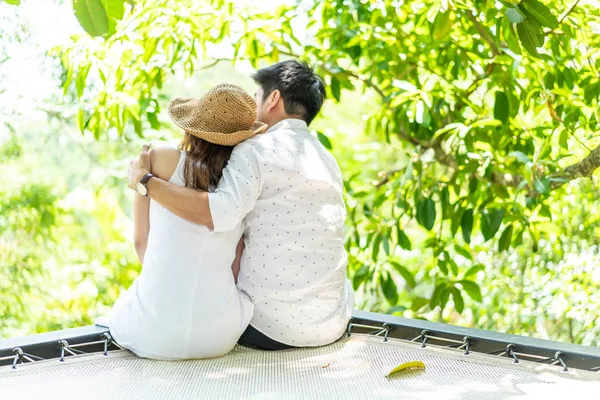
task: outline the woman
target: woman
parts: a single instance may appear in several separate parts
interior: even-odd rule
[[[135,247],[143,267],[140,275],[114,305],[110,319],[110,332],[119,344],[142,357],[167,360],[194,358],[208,358],[222,355],[231,350],[250,322],[254,310],[250,300],[236,289],[234,275],[236,247],[241,241],[243,226],[239,225],[232,232],[212,233],[205,227],[191,223],[177,216],[147,197],[136,194],[134,205]],[[214,87],[201,100],[177,99],[169,106],[169,113],[173,121],[186,132],[178,149],[163,147],[153,149],[150,154],[153,175],[178,185],[208,192],[217,186],[234,145],[266,129],[266,125],[256,122],[256,103],[241,87],[225,84]]]

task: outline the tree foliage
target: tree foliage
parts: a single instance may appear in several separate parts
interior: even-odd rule
[[[284,6],[269,14],[235,10],[233,2],[180,2],[176,11],[164,1],[138,2],[124,18],[125,28],[90,50],[80,39],[62,54],[66,72],[65,89],[74,81],[78,97],[89,92],[92,108],[83,114],[80,125],[100,135],[112,126],[123,132],[128,120],[138,134],[143,135],[142,114],[153,128],[158,128],[155,94],[166,76],[182,66],[191,75],[209,44],[232,40],[235,59],[277,61],[281,55],[299,55],[312,61],[327,80],[331,96],[340,102],[343,91],[361,84],[378,92],[381,103],[370,110],[367,128],[399,151],[398,163],[380,171],[380,179],[368,190],[356,191],[355,177],[347,177],[351,231],[348,245],[360,268],[354,278],[356,289],[366,279],[377,279],[390,303],[395,303],[397,290],[392,275],[398,247],[408,250],[413,245],[403,229],[415,220],[429,235],[420,247],[429,253],[438,278],[428,306],[445,305],[450,295],[463,292],[477,301],[482,297],[476,283],[461,275],[471,267],[473,237],[496,241],[501,252],[520,245],[527,235],[537,248],[539,239],[557,232],[546,199],[551,192],[574,178],[589,177],[600,163],[600,147],[596,147],[595,132],[599,121],[598,37],[588,28],[599,21],[598,9],[555,2],[551,5],[534,0],[516,2],[474,1],[435,1],[416,2],[378,1],[323,1],[308,10],[310,41],[301,41],[291,28],[294,7]],[[84,88],[90,69],[104,82],[99,88]],[[467,261],[461,269],[454,260],[457,254]],[[206,9],[219,9],[216,15]]]
[[[329,98],[341,103],[356,90],[378,99],[356,113],[365,115],[365,137],[374,137],[381,144],[375,155],[364,156],[369,162],[346,168],[347,244],[350,260],[349,274],[362,307],[420,317],[461,319],[487,324],[496,312],[511,313],[500,300],[524,302],[523,285],[536,283],[542,268],[553,272],[572,243],[565,233],[577,234],[565,219],[563,198],[587,199],[590,182],[575,182],[579,178],[590,178],[600,163],[598,132],[600,84],[600,12],[593,2],[568,1],[518,0],[320,1],[305,9],[285,4],[266,11],[228,0],[190,1],[143,0],[134,2],[86,0],[101,7],[97,14],[74,11],[86,31],[101,38],[82,35],[53,53],[63,65],[62,84],[66,96],[79,104],[78,127],[100,139],[113,130],[127,140],[161,128],[162,85],[182,72],[190,76],[225,59],[237,62],[249,61],[254,67],[292,56],[309,61],[326,80]],[[316,133],[325,146],[342,155],[333,137],[344,137],[332,126],[333,134]],[[222,57],[213,57],[215,45],[231,49]],[[542,304],[535,301],[526,307],[534,317]],[[508,296],[498,284],[520,287]],[[529,330],[536,322],[530,319],[519,326]],[[93,16],[100,17],[101,24],[92,24]],[[577,324],[578,317],[562,315]]]

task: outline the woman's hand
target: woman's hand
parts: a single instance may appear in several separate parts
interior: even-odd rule
[[[130,166],[128,172],[128,187],[134,190],[137,190],[137,184],[145,174],[151,172],[151,166],[149,153],[150,145],[151,144],[147,143],[142,146],[142,150],[140,154],[137,159],[131,161]]]
[[[232,264],[232,271],[236,285],[237,283],[241,264],[241,260],[245,246],[244,239],[243,235],[240,239],[236,248],[236,255],[234,260]]]

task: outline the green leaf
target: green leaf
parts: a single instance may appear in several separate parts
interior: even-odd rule
[[[363,265],[355,274],[353,278],[353,289],[356,291],[364,282],[370,275],[369,276],[370,267],[367,265]]]
[[[560,134],[559,139],[559,143],[560,147],[566,150],[568,150],[568,133],[566,129],[563,129]]]
[[[413,249],[409,238],[399,226],[399,222],[397,225],[397,235],[398,243],[402,249],[409,250]]]
[[[520,103],[521,102],[520,98],[516,96],[514,92],[509,92],[508,96],[509,98],[509,115],[514,118],[519,113]]]
[[[519,8],[510,7],[512,8],[508,8],[506,15],[512,23],[522,23],[525,19],[523,14],[517,9]]]
[[[429,304],[431,309],[434,309],[440,302],[440,298],[442,294],[446,287],[446,283],[440,283],[438,284],[437,284],[432,294]]]
[[[147,116],[148,121],[150,124],[152,129],[159,130],[161,125],[159,121],[156,113],[147,112],[146,114]]]
[[[338,103],[340,100],[340,83],[338,79],[334,76],[331,79],[331,83],[330,88],[333,96]]]
[[[440,41],[448,38],[448,34],[452,31],[452,23],[450,19],[450,12],[448,11],[446,12],[441,12],[437,14],[435,19],[433,23],[433,40]]]
[[[446,307],[451,292],[451,288],[446,286],[447,287],[444,287],[440,295],[439,302],[439,304],[442,310]]]
[[[505,229],[502,234],[499,240],[498,245],[498,252],[502,252],[509,249],[511,243],[513,231],[513,225],[509,224]]]
[[[85,128],[85,121],[84,112],[81,108],[80,110],[79,108],[77,116],[77,122],[78,128],[82,134]]]
[[[448,275],[449,270],[448,269],[447,264],[445,260],[438,259],[437,262],[437,266],[444,275]]]
[[[454,250],[459,254],[469,260],[471,260],[473,259],[471,254],[470,253],[467,249],[465,249],[457,244],[454,245]]]
[[[384,202],[387,198],[387,196],[385,192],[382,192],[376,197],[373,203],[373,209],[376,209],[380,207]]]
[[[550,180],[546,178],[541,178],[543,179],[536,179],[534,182],[534,186],[535,190],[541,194],[546,194],[550,192],[551,186]]]
[[[485,270],[485,266],[481,264],[476,264],[474,265],[468,269],[464,276],[464,278],[467,278],[471,276],[475,276],[479,271],[481,271]]]
[[[320,132],[317,132],[317,137],[323,146],[329,150],[332,150],[332,145],[330,139],[324,134]]]
[[[473,195],[476,191],[479,183],[477,178],[474,177],[470,179],[469,184],[469,194]]]
[[[481,290],[478,284],[472,281],[468,280],[461,280],[457,282],[460,283],[467,294],[474,300],[480,302],[482,301],[482,297]]]
[[[469,209],[464,212],[462,216],[461,223],[462,235],[465,242],[470,244],[471,240],[471,234],[473,226],[473,209]]]
[[[507,95],[501,91],[497,91],[495,97],[494,114],[494,118],[501,121],[504,125],[508,121],[509,113],[510,115],[509,106],[509,101]]]
[[[411,310],[416,312],[420,310],[426,305],[429,303],[429,300],[423,297],[418,297],[418,296],[412,299],[410,308]]]
[[[16,6],[20,6],[21,1],[19,0],[4,0],[4,2],[6,2],[8,4]]]
[[[143,132],[141,120],[137,119],[133,119],[134,132],[135,132],[138,137],[142,138],[144,137]]]
[[[107,15],[109,19],[118,20],[122,20],[124,13],[124,6],[125,0],[102,0]]]
[[[451,290],[456,310],[458,313],[462,313],[464,309],[464,301],[462,296],[458,288],[454,287]]]
[[[509,156],[515,157],[517,161],[523,164],[526,164],[531,162],[530,158],[525,154],[519,151],[514,151],[510,153]]]
[[[539,54],[536,47],[534,37],[532,33],[526,28],[524,23],[516,24],[519,40],[524,49],[531,55],[539,59]]]
[[[395,283],[388,273],[386,278],[384,278],[382,288],[384,295],[391,305],[396,305],[398,301],[398,292],[397,287]]]
[[[382,234],[378,232],[373,241],[372,246],[372,260],[375,261],[377,260],[379,251],[380,249],[382,238]]]
[[[83,67],[79,70],[75,79],[76,89],[78,98],[81,98],[83,94],[86,84],[87,77],[90,69],[90,65]]]
[[[456,276],[458,275],[459,271],[458,265],[456,263],[453,259],[449,257],[448,253],[446,251],[446,255],[448,255],[447,263],[450,265],[450,269],[453,275]]]
[[[526,18],[525,22],[522,24],[526,29],[526,30],[530,32],[532,36],[533,44],[537,47],[542,47],[545,41],[545,36],[543,32],[543,26],[523,7],[521,7],[521,10],[524,14]]]
[[[446,219],[447,218],[452,214],[451,206],[449,198],[449,190],[447,186],[442,189],[442,190],[440,194],[441,205],[442,211],[442,219]]]
[[[109,34],[109,20],[103,0],[73,0],[73,7],[75,15],[81,25],[88,34],[94,37],[101,36],[105,36]]]
[[[254,39],[251,44],[252,48],[252,54],[255,56],[253,57],[258,57],[259,55],[258,45],[258,41],[255,39]]]
[[[462,221],[462,217],[464,213],[465,209],[459,206],[456,206],[453,213],[452,212],[451,227],[451,231],[452,237],[454,237],[458,231]]]
[[[520,55],[522,54],[521,47],[518,40],[517,33],[512,29],[512,25],[508,25],[510,26],[506,29],[505,36],[506,41],[508,48],[516,54]]]
[[[525,8],[537,21],[540,25],[554,29],[558,28],[559,24],[558,20],[545,5],[536,0],[525,0],[521,3]]]
[[[545,217],[549,218],[547,219],[552,219],[552,213],[549,206],[546,204],[544,204],[541,208],[538,214],[539,215]]]
[[[423,370],[425,369],[425,365],[422,361],[418,360],[414,361],[405,362],[399,365],[389,372],[386,376],[388,378],[401,372],[408,370]]]
[[[554,74],[551,72],[547,72],[544,76],[544,84],[545,88],[550,90],[554,88],[555,78]]]
[[[436,217],[436,212],[435,205],[434,201],[430,198],[420,200],[417,204],[417,222],[428,230],[432,229],[434,225]]]
[[[556,224],[551,222],[542,222],[536,224],[536,228],[539,232],[543,232],[547,234],[553,234],[558,237],[561,235],[562,231],[560,227]]]
[[[485,241],[489,240],[495,235],[499,228],[501,224],[505,211],[504,209],[493,209],[484,213],[483,213],[481,221],[481,228]]]
[[[386,232],[383,233],[382,243],[383,245],[384,251],[388,256],[390,253],[390,251],[388,237],[388,233]]]
[[[390,263],[399,273],[403,278],[405,281],[407,286],[411,288],[413,288],[416,286],[416,282],[414,277],[412,273],[405,267],[396,262],[390,262]]]

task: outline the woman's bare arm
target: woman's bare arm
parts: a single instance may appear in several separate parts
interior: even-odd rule
[[[134,245],[139,259],[142,264],[146,251],[150,226],[149,217],[150,197],[141,196],[136,192],[134,202]],[[152,168],[151,171],[154,175],[164,180],[169,180],[176,168],[180,157],[180,152],[174,148],[163,146],[151,149],[149,153]]]
[[[134,221],[134,246],[140,263],[143,263],[148,241],[148,236],[150,227],[149,220],[149,216],[150,198],[141,195],[135,192],[133,211]]]
[[[232,265],[232,271],[235,281],[236,285],[237,284],[241,263],[241,258],[245,247],[244,240],[243,236],[242,236],[237,246],[236,251],[236,255]]]

